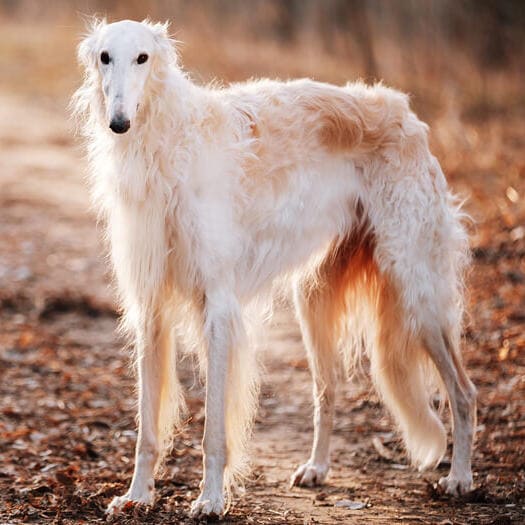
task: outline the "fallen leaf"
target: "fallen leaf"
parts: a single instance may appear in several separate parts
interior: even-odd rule
[[[335,503],[335,506],[338,507],[345,508],[351,510],[360,510],[367,507],[367,503],[358,501],[355,501],[344,499]]]
[[[381,457],[389,461],[393,461],[393,455],[392,451],[385,447],[382,441],[376,436],[372,438],[372,443],[376,451],[379,455]]]

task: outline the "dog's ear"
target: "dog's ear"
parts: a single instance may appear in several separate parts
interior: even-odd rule
[[[77,49],[77,55],[79,63],[86,68],[92,68],[96,66],[97,60],[95,45],[96,44],[97,36],[101,28],[105,26],[107,23],[105,19],[97,19],[95,18],[88,21],[87,27],[87,31],[84,36]]]
[[[154,37],[159,53],[163,58],[164,63],[169,64],[178,64],[178,58],[176,46],[176,41],[170,36],[169,31],[170,22],[166,21],[163,23],[153,23],[147,19],[142,21],[150,30]]]
[[[163,23],[151,23],[146,20],[142,23],[146,22],[150,28],[150,29],[154,35],[156,41],[160,43],[164,40],[170,40],[169,33],[168,33],[170,22],[166,21]]]

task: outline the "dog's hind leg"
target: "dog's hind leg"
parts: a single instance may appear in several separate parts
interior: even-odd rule
[[[170,436],[166,435],[172,428],[170,423],[176,423],[176,415],[168,423],[165,419],[169,410],[175,412],[179,409],[177,403],[181,399],[172,399],[179,396],[177,377],[172,375],[175,367],[170,328],[160,313],[150,313],[137,330],[136,353],[138,373],[139,395],[138,432],[135,457],[135,469],[130,487],[125,495],[114,498],[106,512],[113,513],[129,502],[152,504],[154,499],[154,476],[155,468]]]
[[[453,453],[450,474],[440,479],[439,484],[446,493],[456,496],[464,494],[472,489],[471,457],[476,418],[476,389],[468,377],[461,361],[458,350],[452,342],[453,338],[439,328],[438,324],[434,324],[429,327],[423,329],[422,342],[436,367],[447,391],[453,419]]]
[[[367,224],[365,220],[360,228],[356,228],[347,235],[333,244],[313,274],[295,282],[294,299],[313,379],[314,415],[314,436],[312,450],[309,460],[295,471],[291,479],[291,485],[313,485],[323,483],[329,468],[329,445],[333,422],[335,391],[340,363],[338,344],[345,322],[346,315],[354,315],[349,310],[354,306],[348,302],[348,296],[363,278],[371,287],[374,280],[372,257],[374,247],[372,238],[367,232]]]
[[[294,289],[294,299],[308,358],[313,381],[314,417],[314,431],[312,451],[309,460],[295,471],[291,478],[291,485],[308,486],[323,484],[329,468],[329,447],[333,421],[335,393],[338,359],[336,346],[337,342],[337,304],[334,295],[333,283],[329,279],[331,273],[327,272],[322,276],[327,279],[321,283],[312,284],[307,282],[297,283]]]

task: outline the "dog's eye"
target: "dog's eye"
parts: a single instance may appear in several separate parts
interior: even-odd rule
[[[142,64],[146,62],[148,59],[148,55],[143,53],[138,56],[137,61],[138,64]]]
[[[109,64],[110,60],[110,58],[108,53],[104,51],[104,52],[101,53],[100,58],[101,62],[106,65]]]

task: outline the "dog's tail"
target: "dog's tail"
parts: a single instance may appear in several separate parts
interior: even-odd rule
[[[352,370],[359,364],[362,351],[366,352],[370,360],[373,381],[384,403],[396,420],[412,463],[422,469],[435,466],[441,460],[446,448],[446,435],[445,430],[435,411],[431,407],[431,383],[440,384],[435,375],[435,370],[418,341],[416,334],[411,326],[395,289],[388,278],[380,272],[371,256],[364,265],[358,264],[352,273],[352,281],[346,290],[345,305],[348,316],[345,322],[343,356],[348,369]]]
[[[378,323],[374,345],[370,355],[373,380],[384,402],[394,417],[401,431],[405,445],[412,463],[421,469],[436,466],[444,455],[446,448],[446,433],[442,423],[431,405],[431,394],[440,383],[436,370],[421,345],[414,328],[410,326],[405,312],[393,287],[388,283],[384,283],[380,292],[377,305],[377,319]]]

